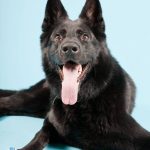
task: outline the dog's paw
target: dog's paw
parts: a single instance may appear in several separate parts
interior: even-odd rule
[[[5,105],[6,107],[5,100],[6,102],[5,98],[0,98],[0,117],[1,117],[6,114],[6,113],[5,107],[6,109]]]

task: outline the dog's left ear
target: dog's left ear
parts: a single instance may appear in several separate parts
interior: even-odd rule
[[[68,16],[66,11],[60,0],[48,0],[46,7],[44,20],[42,26],[42,30],[44,31],[48,31],[46,30],[52,29],[50,28],[54,26],[52,25],[54,25],[60,20],[67,18]]]
[[[86,0],[85,6],[84,6],[80,15],[79,18],[83,19],[86,23],[88,23],[93,30],[93,33],[94,31],[96,35],[96,32],[98,32],[97,35],[104,34],[105,30],[105,25],[102,14],[102,10],[99,0]]]

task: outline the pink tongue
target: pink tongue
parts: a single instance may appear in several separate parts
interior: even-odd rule
[[[79,85],[78,78],[82,71],[82,67],[81,65],[77,65],[73,68],[68,66],[69,65],[65,65],[63,66],[63,70],[64,80],[62,82],[62,89],[61,94],[62,102],[66,105],[74,105],[77,101],[78,89]]]

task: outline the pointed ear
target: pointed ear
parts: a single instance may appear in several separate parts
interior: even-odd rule
[[[60,0],[48,0],[46,7],[44,20],[42,26],[42,30],[45,31],[50,30],[48,29],[52,27],[50,26],[53,26],[58,20],[67,18],[68,17],[67,13]]]
[[[94,29],[95,30],[99,30],[94,32],[98,32],[103,33],[105,32],[105,25],[102,15],[102,10],[99,0],[86,0],[85,6],[83,8],[81,13],[79,17],[84,20],[84,21],[90,25],[90,27]]]

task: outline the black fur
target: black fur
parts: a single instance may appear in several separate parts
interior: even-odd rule
[[[41,150],[49,143],[61,143],[88,150],[150,150],[150,133],[141,127],[130,115],[133,109],[135,94],[135,87],[133,81],[112,56],[108,48],[106,43],[105,26],[102,14],[102,10],[100,5],[99,0],[87,0],[78,20],[74,21],[68,19],[67,13],[59,0],[48,0],[46,8],[45,16],[42,27],[41,43],[42,51],[43,66],[46,78],[27,90],[17,91],[10,91],[0,90],[0,115],[25,115],[37,117],[44,117],[45,119],[42,129],[38,132],[30,143],[20,150]],[[71,64],[80,64],[83,66],[88,66],[86,71],[80,82],[80,89],[78,93],[78,102],[74,105],[64,105],[61,100],[61,87],[62,77],[60,73],[62,66],[67,63]]]

